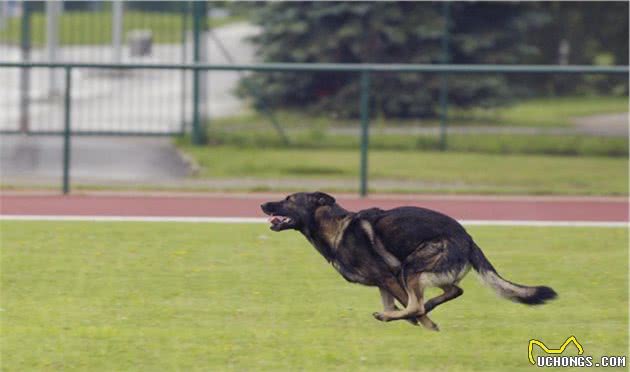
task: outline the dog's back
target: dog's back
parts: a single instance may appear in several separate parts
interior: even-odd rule
[[[401,207],[389,210],[383,210],[374,208],[358,212],[361,218],[369,221],[373,226],[377,236],[381,238],[385,245],[386,249],[402,261],[412,253],[417,250],[420,243],[446,238],[459,241],[467,248],[471,239],[463,227],[454,219],[441,213],[424,208],[412,207]],[[468,252],[460,252],[465,254]]]

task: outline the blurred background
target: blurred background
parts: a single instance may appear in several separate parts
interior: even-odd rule
[[[628,195],[628,2],[276,2],[94,1],[1,1],[0,9],[0,89],[1,181],[2,189],[60,189],[67,169],[67,190],[288,191],[319,188],[327,191],[425,193],[594,195]],[[276,71],[228,70],[232,66],[262,63],[523,65],[594,66],[601,72],[551,73],[543,67],[540,72],[507,73],[496,66],[488,72],[399,72],[397,66],[365,76],[357,71]],[[128,64],[164,64],[165,68],[104,68],[89,63]],[[72,68],[28,67],[14,62],[51,62],[67,64]],[[222,70],[196,70],[179,68],[190,63],[221,65]]]

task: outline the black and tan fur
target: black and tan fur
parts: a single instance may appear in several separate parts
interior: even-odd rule
[[[414,324],[420,323],[426,328],[438,330],[437,326],[426,315],[436,307],[463,294],[458,284],[472,267],[489,286],[499,295],[510,300],[530,305],[538,305],[556,297],[555,291],[546,286],[523,286],[504,279],[500,276],[471,237],[457,221],[441,213],[417,207],[403,207],[387,210],[375,208],[354,212],[347,211],[338,204],[332,196],[320,192],[291,194],[282,201],[265,203],[261,207],[264,213],[271,216],[271,230],[278,231],[292,229],[300,231],[328,262],[349,282],[378,287],[381,295],[384,311],[373,314],[376,319],[383,321],[404,319]],[[427,301],[423,296],[427,287],[440,287],[444,293]],[[403,305],[404,309],[397,309],[394,299]]]

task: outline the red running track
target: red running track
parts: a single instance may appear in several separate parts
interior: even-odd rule
[[[179,194],[161,195],[96,194],[67,196],[34,194],[5,194],[0,195],[0,215],[116,216],[187,217],[263,217],[259,205],[266,201],[281,199],[282,195],[258,194],[250,194],[244,195],[224,194],[184,195]],[[391,208],[403,205],[419,206],[439,211],[458,219],[474,220],[559,221],[607,221],[628,222],[628,198],[538,197],[438,196],[424,195],[410,196],[402,195],[396,196],[384,195],[360,199],[355,196],[341,195],[337,199],[340,204],[350,210],[357,210],[369,207]]]

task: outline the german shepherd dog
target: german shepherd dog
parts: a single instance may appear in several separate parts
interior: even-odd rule
[[[320,192],[291,194],[281,201],[264,203],[261,207],[264,213],[270,216],[271,230],[280,231],[291,229],[300,231],[322,256],[349,282],[379,287],[384,311],[372,313],[375,318],[385,322],[404,319],[415,325],[419,323],[431,330],[439,330],[437,325],[426,315],[438,306],[462,295],[464,291],[457,285],[472,267],[489,286],[500,296],[513,301],[529,305],[539,305],[558,296],[554,290],[545,286],[524,286],[509,281],[501,277],[463,227],[455,219],[428,209],[413,207],[401,207],[389,210],[374,208],[352,213],[341,207],[332,196]],[[425,302],[424,292],[427,287],[440,287],[444,293]],[[395,299],[405,308],[399,309],[395,303]]]

